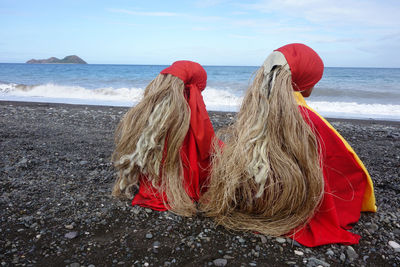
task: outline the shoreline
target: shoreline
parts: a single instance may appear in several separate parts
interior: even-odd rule
[[[44,102],[24,101],[20,101],[0,100],[0,105],[4,104],[9,105],[34,106],[41,106],[58,107],[56,106],[65,107],[72,106],[90,108],[94,109],[97,107],[101,109],[114,108],[119,108],[125,110],[131,108],[124,106],[115,106],[88,104],[80,104],[62,103]],[[342,121],[351,123],[368,124],[396,125],[400,125],[400,118],[395,120],[389,120],[369,118],[368,119],[360,118],[343,118],[327,117],[323,117],[330,122],[338,122]],[[236,114],[236,111],[215,111],[211,110],[207,113],[212,113],[224,115],[229,114]]]
[[[96,266],[254,266],[319,266],[394,266],[400,264],[400,252],[390,246],[389,241],[400,242],[400,122],[344,119],[328,119],[350,144],[363,162],[373,179],[378,209],[378,213],[363,213],[351,232],[361,235],[360,243],[352,246],[337,244],[308,249],[287,238],[278,239],[249,232],[234,232],[215,225],[211,220],[200,215],[190,218],[181,217],[168,212],[160,212],[138,207],[132,207],[129,200],[122,201],[111,197],[111,188],[116,177],[110,159],[113,148],[113,136],[116,125],[128,108],[124,107],[77,105],[68,104],[0,101],[0,265],[5,266],[88,266],[92,264]],[[233,122],[235,112],[209,112],[214,128],[219,129]]]

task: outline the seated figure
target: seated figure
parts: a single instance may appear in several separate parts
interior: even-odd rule
[[[200,200],[201,209],[206,216],[213,217],[218,224],[234,230],[247,230],[273,236],[286,235],[307,246],[315,246],[332,243],[353,244],[358,243],[359,236],[347,231],[359,219],[361,211],[376,211],[372,180],[364,166],[351,147],[335,130],[328,122],[306,105],[303,96],[309,96],[315,85],[322,77],[324,68],[322,60],[314,50],[304,44],[289,44],[278,49],[271,53],[257,72],[245,96],[235,123],[224,131],[225,145],[221,150],[217,145],[208,190]]]
[[[132,205],[138,205],[156,210],[163,211],[168,209],[180,215],[189,216],[196,213],[196,206],[194,202],[198,201],[202,192],[206,186],[210,161],[210,149],[215,134],[200,92],[206,88],[207,75],[205,70],[197,63],[189,61],[178,61],[162,71],[146,88],[143,99],[128,111],[122,119],[117,128],[115,138],[116,147],[113,156],[113,162],[119,174],[113,189],[113,196],[125,196],[129,198],[133,197],[133,188],[138,186],[139,190],[132,200]]]

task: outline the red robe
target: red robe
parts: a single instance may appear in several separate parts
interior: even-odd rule
[[[206,156],[202,158],[197,147],[195,135],[194,136],[192,128],[190,128],[184,140],[180,152],[184,173],[182,182],[184,183],[186,191],[193,201],[198,201],[204,188],[206,188],[210,169],[210,156],[209,152]],[[165,211],[169,209],[165,204],[158,190],[153,187],[151,183],[147,180],[145,176],[141,176],[140,181],[139,191],[135,196],[132,202],[132,205],[137,205],[159,211]],[[211,147],[211,140],[206,146],[209,151]],[[164,198],[168,203],[168,201],[164,193]]]
[[[338,243],[349,245],[358,243],[360,236],[352,233],[347,230],[352,228],[352,224],[356,223],[359,219],[361,211],[376,211],[375,200],[371,178],[362,163],[354,152],[344,139],[337,133],[329,123],[306,105],[303,98],[298,96],[297,97],[300,104],[299,109],[305,120],[316,132],[319,143],[322,147],[322,153],[321,158],[325,185],[323,198],[320,206],[307,224],[302,228],[296,230],[289,236],[298,242],[306,246],[312,247],[327,244]]]

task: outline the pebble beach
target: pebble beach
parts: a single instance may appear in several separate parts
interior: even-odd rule
[[[129,201],[122,201],[111,197],[111,188],[116,176],[110,160],[113,149],[113,134],[117,124],[127,109],[123,107],[97,106],[0,101],[0,266],[7,266],[178,266],[396,266],[400,265],[400,121],[328,119],[356,151],[368,170],[374,182],[378,213],[363,213],[359,221],[351,231],[362,236],[359,245],[346,246],[338,244],[307,248],[290,239],[282,237],[274,238],[249,232],[234,232],[215,225],[211,220],[200,215],[190,218],[181,217],[169,212],[159,212],[139,207],[132,207]],[[236,113],[208,112],[216,130],[233,122]]]

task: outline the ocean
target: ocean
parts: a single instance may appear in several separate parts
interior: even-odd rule
[[[145,87],[166,66],[160,65],[113,65],[91,64],[86,65],[52,64],[26,64],[0,63],[0,100],[45,102],[79,104],[121,106],[133,106],[141,99]],[[311,96],[306,100],[308,104],[323,116],[335,118],[370,119],[379,119],[400,121],[400,68],[336,68],[326,67],[323,78],[316,86]],[[203,92],[203,98],[209,111],[238,111],[245,92],[255,72],[258,67],[246,66],[204,66],[208,75],[207,87]]]

